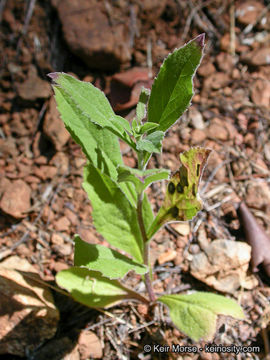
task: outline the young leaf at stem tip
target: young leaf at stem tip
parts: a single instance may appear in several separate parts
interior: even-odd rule
[[[143,191],[150,185],[154,182],[168,179],[170,172],[169,170],[165,169],[156,169],[140,170],[132,168],[125,166],[120,166],[117,168],[118,174],[118,182],[132,182],[138,194]]]
[[[146,115],[146,106],[149,98],[150,92],[150,90],[143,87],[142,87],[138,103],[136,109],[136,116],[138,125],[141,124],[142,121]]]
[[[159,124],[158,130],[165,131],[169,129],[181,116],[190,104],[191,99],[194,93],[193,90],[193,77],[200,63],[203,54],[204,40],[204,33],[195,38],[181,48],[176,50],[165,59],[156,78],[154,80],[148,105],[148,121]]]

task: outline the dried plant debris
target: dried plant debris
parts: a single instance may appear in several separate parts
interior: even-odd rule
[[[262,264],[265,271],[270,278],[270,238],[261,227],[257,222],[255,218],[243,201],[239,206],[239,211],[245,232],[247,242],[251,245],[252,249],[252,259],[251,257],[253,271],[258,271],[258,265]]]

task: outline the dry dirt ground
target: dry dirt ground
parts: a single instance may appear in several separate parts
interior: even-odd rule
[[[68,360],[109,359],[265,359],[270,357],[270,266],[270,232],[270,1],[171,0],[139,1],[118,0],[44,1],[0,0],[1,31],[0,36],[0,244],[0,359],[63,359]],[[132,302],[106,311],[94,311],[78,304],[52,288],[55,274],[73,263],[73,237],[76,233],[89,243],[105,243],[92,225],[90,203],[81,187],[84,156],[65,129],[56,110],[51,88],[46,74],[53,71],[65,71],[83,80],[92,82],[108,95],[115,110],[131,120],[141,85],[149,86],[167,54],[202,32],[206,33],[205,56],[194,80],[196,93],[191,107],[165,137],[162,155],[153,157],[150,166],[166,167],[174,171],[179,167],[179,153],[193,146],[204,146],[214,149],[204,174],[201,193],[205,205],[203,211],[189,224],[171,224],[159,232],[152,243],[152,262],[154,266],[154,288],[157,293],[178,293],[190,290],[210,291],[232,297],[241,304],[246,316],[244,322],[220,317],[214,344],[260,346],[260,353],[211,354],[203,352],[199,354],[144,353],[144,344],[189,345],[194,343],[169,323],[166,308],[160,307],[150,317],[145,306]],[[150,195],[155,212],[164,196],[165,183],[152,186]],[[126,165],[136,166],[134,154],[121,144]],[[125,280],[139,291],[145,291],[138,278],[130,275]],[[239,201],[243,201],[257,222],[245,221],[246,209],[238,210]],[[254,249],[262,253],[254,259]],[[13,268],[25,271],[23,275]]]

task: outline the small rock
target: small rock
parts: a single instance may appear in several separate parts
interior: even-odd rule
[[[216,72],[215,66],[214,66],[212,62],[208,60],[208,61],[204,60],[200,66],[199,65],[198,71],[197,71],[199,75],[203,77],[207,77],[212,74]]]
[[[235,64],[235,60],[233,56],[226,52],[221,52],[217,55],[216,59],[218,66],[219,70],[227,73],[231,73],[234,68]]]
[[[51,240],[52,244],[60,246],[58,245],[60,245],[64,244],[64,240],[62,236],[60,234],[54,233],[53,233],[51,237]]]
[[[74,162],[74,166],[75,164],[76,169],[79,169],[86,164],[86,159],[81,157],[75,157]],[[121,147],[121,142],[120,144],[120,149]]]
[[[140,315],[142,315],[144,317],[148,314],[149,308],[149,306],[145,304],[138,304],[137,309]]]
[[[5,213],[15,218],[22,218],[26,216],[28,211],[31,206],[31,189],[24,181],[20,180],[21,179],[12,182],[7,186],[5,191],[0,202],[0,209]]]
[[[183,256],[183,254],[182,253],[178,253],[174,260],[173,259],[175,266],[179,266],[183,264],[183,259],[184,261]]]
[[[259,16],[262,12],[264,10],[264,6],[261,2],[252,0],[249,0],[237,5],[235,14],[238,22],[244,25],[255,24]]]
[[[228,135],[229,139],[233,139],[237,137],[238,133],[235,127],[231,121],[230,123],[228,118],[227,120],[225,120],[224,124],[228,132]]]
[[[137,82],[142,81],[148,81],[149,79],[149,69],[145,68],[134,67],[129,70],[113,75],[112,79],[112,83],[118,83],[125,86],[130,88],[134,86]]]
[[[10,156],[15,157],[18,155],[18,151],[16,145],[15,138],[11,137],[8,137],[4,139],[2,138],[0,138],[0,156],[5,158]]]
[[[228,52],[230,49],[230,33],[228,32],[226,32],[222,38],[221,37],[220,44],[221,50]]]
[[[29,69],[27,80],[21,84],[17,85],[18,94],[22,99],[27,100],[33,101],[39,98],[47,98],[50,96],[51,92],[51,88],[48,82],[39,78],[36,68],[32,65],[31,65]]]
[[[158,263],[161,265],[167,262],[171,261],[175,259],[177,255],[177,252],[175,250],[169,249],[169,250],[161,254],[158,258]]]
[[[56,231],[62,231],[64,232],[69,230],[71,224],[70,223],[70,222],[66,216],[63,216],[54,223],[54,227]]]
[[[46,223],[49,219],[51,222],[54,217],[54,213],[50,206],[47,204],[46,203],[43,209],[42,216],[41,215],[42,220]]]
[[[101,343],[99,339],[95,333],[91,331],[82,331],[80,334],[78,341],[80,356],[81,354],[81,360],[86,360],[90,358],[98,359],[102,358],[103,355]]]
[[[43,165],[39,167],[35,167],[33,172],[35,176],[36,176],[43,180],[43,181],[47,179],[53,179],[57,174],[57,169],[55,166]]]
[[[61,152],[57,152],[50,161],[50,164],[54,165],[57,169],[58,174],[61,175],[67,174],[69,169],[69,159],[67,155],[65,153]]]
[[[198,244],[191,244],[189,250],[190,253],[194,255],[199,253],[200,252],[200,248]]]
[[[222,126],[221,124],[214,122],[212,122],[208,128],[207,131],[208,137],[219,140],[224,141],[226,141],[228,138],[228,132],[225,126]]]
[[[0,199],[2,195],[10,185],[12,183],[5,177],[0,177]]]
[[[139,99],[142,87],[151,88],[152,80],[149,76],[149,70],[145,68],[139,68],[135,67],[130,70],[116,74],[112,78],[110,92],[110,101],[115,111],[121,111],[132,107],[136,105]]]
[[[264,48],[257,49],[249,53],[241,58],[242,61],[254,66],[270,65],[270,47],[262,47]]]
[[[231,81],[229,75],[225,73],[221,72],[216,72],[205,79],[203,87],[203,92],[207,92],[211,89],[218,90],[227,86],[230,82]]]
[[[269,142],[265,144],[264,147],[264,153],[266,160],[270,162],[270,142]]]
[[[47,163],[47,158],[45,156],[41,155],[39,156],[35,159],[35,163],[39,165],[46,165]]]
[[[198,129],[203,130],[205,127],[206,126],[204,122],[202,114],[197,110],[195,106],[193,106],[189,109],[188,114],[188,116],[191,121],[192,124],[195,129]]]
[[[205,131],[198,129],[194,129],[191,133],[191,139],[192,143],[196,145],[198,144],[202,144],[205,139],[206,139],[206,135]]]
[[[225,96],[231,96],[232,94],[232,89],[229,87],[225,87],[223,92]]]
[[[54,97],[51,97],[49,106],[49,110],[46,112],[45,119],[43,125],[43,130],[44,132],[52,142],[54,144],[56,151],[60,151],[65,144],[66,144],[70,137],[69,133],[65,127],[64,123],[61,119],[58,111],[56,105]]]
[[[181,235],[185,236],[189,235],[190,231],[190,227],[189,223],[177,223],[175,224],[171,224],[171,226],[174,225],[173,228]]]
[[[68,219],[70,221],[72,225],[76,226],[78,223],[78,217],[76,213],[72,211],[68,208],[65,208],[64,213],[64,214]]]
[[[17,164],[17,168],[18,172],[17,178],[24,178],[29,175],[30,175],[32,170],[30,165],[26,165],[20,162],[20,163]]]
[[[147,14],[147,19],[149,19],[149,18],[153,21],[159,18],[162,14],[166,6],[167,2],[166,0],[145,0],[142,2],[137,3],[140,4],[140,9]]]
[[[163,151],[174,153],[178,152],[179,150],[179,137],[177,133],[173,133],[169,135],[171,136],[165,136],[162,143],[163,149]]]
[[[253,85],[251,89],[251,98],[254,103],[259,106],[263,106],[268,107],[270,106],[270,81],[263,79],[257,79]],[[269,54],[270,57],[270,52]],[[269,50],[270,51],[270,47]]]
[[[220,166],[220,165],[223,161],[222,159],[216,151],[212,151],[211,156],[210,156],[208,161],[207,166],[208,171],[212,172],[213,171]],[[224,181],[224,179],[226,175],[226,169],[225,165],[223,166],[221,166],[215,174],[215,178],[220,181]]]
[[[69,243],[63,243],[65,244],[57,245],[53,245],[52,247],[53,251],[54,251],[62,255],[63,256],[69,256],[72,252],[72,245]]]
[[[248,185],[247,190],[245,202],[246,202],[247,206],[257,209],[261,210],[265,209],[266,206],[269,206],[270,202],[270,189],[268,183],[264,181],[259,183],[254,181],[255,182],[252,182]]]

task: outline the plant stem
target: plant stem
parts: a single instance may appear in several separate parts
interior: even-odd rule
[[[146,231],[143,219],[142,208],[144,194],[143,190],[138,196],[137,205],[137,213],[138,221],[143,241],[144,245],[144,264],[150,268],[149,254],[150,246],[150,242],[147,237]],[[151,302],[155,302],[156,298],[152,285],[150,274],[150,269],[149,272],[144,275],[144,280],[147,292],[148,292],[149,296]],[[139,169],[143,169],[143,159],[138,156],[139,164]]]
[[[150,301],[152,302],[156,301],[156,297],[153,289],[150,274],[150,270],[149,272],[145,274],[144,280],[147,291],[149,295]],[[150,245],[150,241],[144,243],[144,264],[150,267],[149,255]]]
[[[150,264],[149,257],[150,243],[147,238],[146,232],[143,219],[142,212],[142,205],[144,193],[143,191],[142,193],[138,195],[137,211],[138,221],[142,236],[144,245],[144,264],[148,266],[149,268]],[[150,275],[150,271],[144,275],[144,280],[147,291],[149,295],[150,301],[152,302],[156,300],[156,297],[153,290]]]

